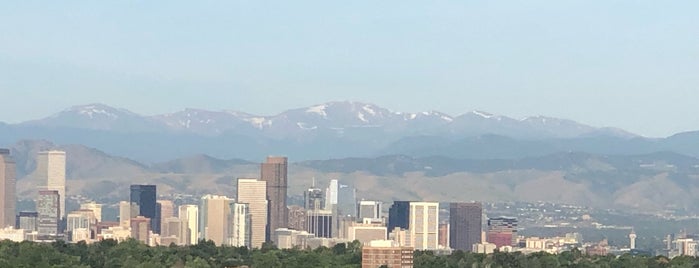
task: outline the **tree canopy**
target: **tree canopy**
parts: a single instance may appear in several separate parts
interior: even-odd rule
[[[331,248],[322,247],[315,249],[279,249],[270,244],[260,249],[250,249],[243,247],[217,246],[211,241],[201,241],[197,245],[185,246],[167,246],[149,247],[135,240],[130,240],[120,243],[113,240],[106,240],[88,245],[83,242],[70,244],[60,241],[50,243],[18,242],[0,241],[0,267],[131,267],[152,268],[165,267],[198,268],[219,267],[282,268],[307,267],[357,268],[361,267],[361,245],[357,242],[337,245]],[[587,256],[576,249],[556,255],[542,252],[526,255],[517,252],[511,253],[498,252],[488,255],[457,251],[449,255],[438,255],[428,251],[415,251],[414,256],[414,267],[419,268],[444,267],[448,268],[513,267],[541,268],[558,267],[651,267],[699,267],[699,258],[683,256],[670,259],[663,256],[646,256],[626,254],[619,256]]]

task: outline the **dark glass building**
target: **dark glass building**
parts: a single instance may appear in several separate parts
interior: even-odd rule
[[[388,228],[389,232],[393,230],[397,227],[404,229],[409,229],[410,205],[410,201],[394,201],[393,205],[390,207],[389,211]]]
[[[482,224],[482,204],[477,202],[470,203],[451,203],[450,208],[449,246],[453,249],[467,251],[472,251],[473,245],[481,242]]]
[[[151,231],[152,229],[153,233],[160,234],[160,213],[158,210],[156,189],[156,185],[131,185],[130,190],[130,201],[132,205],[138,205],[138,215],[131,215],[131,218],[135,218],[137,216],[142,216],[150,219]]]

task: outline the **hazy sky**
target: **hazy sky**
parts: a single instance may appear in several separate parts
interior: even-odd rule
[[[17,1],[0,2],[0,121],[13,122],[43,117],[72,105],[99,102],[145,114],[172,112],[187,107],[240,110],[260,114],[275,114],[287,109],[335,100],[353,100],[370,102],[393,110],[411,112],[433,109],[456,115],[475,109],[516,117],[544,115],[571,119],[596,126],[616,126],[647,136],[662,136],[699,127],[699,1],[554,1],[260,1]]]

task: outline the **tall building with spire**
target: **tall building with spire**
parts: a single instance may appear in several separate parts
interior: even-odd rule
[[[319,210],[323,209],[323,193],[321,189],[315,186],[315,179],[313,179],[313,183],[311,187],[307,189],[304,193],[304,209],[312,211],[315,210]]]
[[[37,176],[46,183],[46,189],[58,191],[60,198],[60,217],[65,218],[66,188],[66,154],[64,151],[52,150],[50,151],[45,151],[39,152],[37,159]]]
[[[11,226],[14,226],[15,222],[16,206],[16,167],[15,163],[10,156],[10,151],[7,149],[0,149],[0,224],[0,228]]]
[[[261,180],[266,182],[266,196],[269,203],[268,210],[268,222],[266,228],[266,241],[271,241],[271,236],[277,228],[288,228],[288,210],[286,201],[287,197],[287,173],[288,161],[286,157],[282,157],[268,156],[266,162],[261,164]]]

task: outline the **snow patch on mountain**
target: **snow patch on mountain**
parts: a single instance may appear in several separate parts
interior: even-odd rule
[[[365,105],[361,108],[368,113],[373,116],[376,115],[376,111],[369,105]]]
[[[325,118],[327,115],[326,111],[327,105],[323,104],[322,105],[318,105],[310,107],[306,110],[306,113],[314,113],[319,115]]]
[[[314,130],[318,128],[317,126],[310,126],[307,124],[302,122],[298,122],[296,123],[298,127],[304,130]]]
[[[364,114],[360,112],[359,111],[357,115],[358,119],[359,119],[364,122],[368,122],[368,120],[366,119]]]
[[[116,119],[117,117],[118,119],[118,115],[106,111],[101,109],[92,109],[90,110],[83,110],[79,111],[79,114],[87,115],[90,118],[94,118],[94,116],[99,114],[104,115],[107,117]]]
[[[483,118],[489,119],[493,117],[494,115],[489,113],[475,110],[471,112],[473,113],[472,114],[479,116]]]
[[[120,111],[114,108],[105,105],[99,104],[88,104],[90,105],[76,106],[72,107],[64,111],[70,113],[76,113],[80,115],[85,116],[91,119],[98,117],[104,117],[112,119],[119,119],[117,112],[125,113],[129,113],[126,111]],[[61,115],[60,114],[56,114],[50,117],[55,118]]]
[[[249,117],[251,118],[247,118],[243,119],[243,120],[252,124],[253,126],[254,127],[260,129],[264,128],[265,125],[271,125],[271,120],[268,120],[264,117]]]

